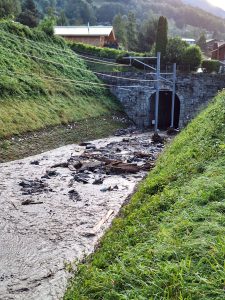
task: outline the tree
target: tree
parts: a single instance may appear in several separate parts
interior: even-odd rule
[[[39,18],[40,14],[33,0],[26,0],[22,6],[22,11],[19,16],[18,15],[17,21],[32,28],[37,26],[39,22]]]
[[[176,63],[178,64],[182,63],[183,58],[186,50],[189,46],[186,42],[181,40],[181,39],[177,37],[175,38],[171,38],[168,40],[166,52],[165,61],[169,63]]]
[[[197,40],[197,44],[201,49],[202,51],[206,51],[207,49],[206,38],[204,33],[202,33],[198,41]]]
[[[161,52],[162,61],[163,60],[165,59],[166,51],[168,40],[168,22],[166,17],[162,16],[160,16],[158,23],[156,39],[156,55],[157,53],[157,52]]]
[[[126,25],[124,20],[121,15],[122,14],[119,14],[115,16],[113,21],[113,25],[115,32],[116,37],[119,43],[123,45],[126,49],[127,42],[126,29]]]
[[[21,9],[20,1],[18,0],[0,0],[0,18],[4,18],[10,16],[16,16],[20,13]]]
[[[46,33],[47,35],[52,36],[54,35],[54,27],[56,24],[56,19],[54,17],[48,16],[50,17],[46,17],[39,23],[38,28]]]
[[[135,51],[137,50],[137,46],[138,42],[137,37],[137,26],[136,19],[134,13],[130,12],[128,15],[127,24],[127,44],[128,50]]]
[[[89,22],[90,24],[94,24],[96,21],[94,10],[92,6],[92,5],[85,1],[81,0],[67,0],[65,3],[65,14],[68,19],[70,19],[71,23],[79,25],[80,24],[86,24]]]
[[[65,12],[66,11],[62,10],[61,9],[59,17],[57,19],[57,25],[64,26],[68,25],[68,20],[65,14]]]
[[[189,46],[185,51],[182,61],[184,62],[182,63],[189,65],[191,70],[194,70],[201,65],[202,59],[202,54],[201,49],[197,46]]]
[[[158,20],[154,18],[144,22],[141,27],[138,34],[138,51],[143,52],[147,52],[151,51],[152,48],[156,41],[157,28],[158,24]]]

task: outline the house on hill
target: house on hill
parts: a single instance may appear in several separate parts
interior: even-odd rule
[[[56,36],[60,36],[70,41],[79,42],[99,47],[116,47],[117,43],[113,27],[111,26],[92,26],[86,25],[88,26],[58,26],[54,27],[54,33]]]
[[[182,42],[183,41],[189,44],[190,45],[196,45],[196,40],[195,39],[187,38],[182,38]]]
[[[216,42],[218,43],[214,43],[214,45],[211,57],[213,59],[218,60],[222,62],[224,62],[225,60],[225,42],[220,42],[222,43]]]

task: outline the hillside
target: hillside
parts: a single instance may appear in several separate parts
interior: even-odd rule
[[[68,48],[63,40],[58,38],[50,38],[42,32],[30,29],[17,23],[1,21],[0,26],[0,70],[0,137],[6,137],[11,135],[39,129],[50,125],[65,124],[69,122],[106,115],[112,114],[114,110],[120,110],[118,103],[109,94],[107,90],[92,72],[88,70],[84,62],[80,59]]]
[[[193,6],[198,7],[204,10],[220,17],[225,18],[225,11],[222,9],[218,7],[212,5],[206,0],[197,0],[199,1],[193,0],[183,0],[184,3],[189,4]]]
[[[136,16],[140,23],[155,16],[164,15],[175,22],[177,28],[184,29],[185,26],[188,25],[213,32],[217,31],[225,34],[225,20],[219,17],[215,8],[208,7],[207,9],[206,5],[200,7],[208,10],[208,11],[185,4],[182,0],[161,0],[157,1],[151,0],[116,0],[118,1],[110,0],[95,0],[91,1],[83,0],[79,0],[75,1],[71,0],[61,0],[55,2],[53,9],[59,17],[59,24],[65,23],[65,16],[67,20],[67,24],[86,24],[89,22],[92,24],[96,23],[100,24],[104,23],[105,24],[112,23],[114,16],[119,13],[123,15],[127,15],[129,11],[135,12]],[[48,0],[35,1],[44,15],[48,10],[49,6],[51,6],[52,1]],[[192,5],[194,3],[190,0],[185,0],[191,3]],[[213,15],[215,12],[217,16]]]
[[[225,131],[224,121],[225,111],[225,92],[221,92],[215,99],[213,103],[193,121],[189,125],[167,148],[159,160],[156,167],[141,186],[104,238],[97,252],[88,259],[87,263],[80,266],[72,284],[65,297],[66,300],[99,299],[190,299],[219,300],[224,299],[224,284],[225,272],[224,267],[225,245],[225,202],[225,145],[224,141]]]

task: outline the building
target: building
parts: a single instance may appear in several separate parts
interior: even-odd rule
[[[186,38],[182,38],[182,41],[184,41],[190,45],[196,45],[196,40],[194,39]]]
[[[86,25],[88,26],[58,26],[54,27],[54,32],[56,36],[60,36],[70,41],[79,42],[99,47],[111,46],[112,47],[116,45],[117,43],[114,31],[112,26],[92,26]]]
[[[216,42],[218,43],[214,43],[214,45],[211,57],[212,59],[219,60],[219,61],[224,62],[225,60],[225,42]]]

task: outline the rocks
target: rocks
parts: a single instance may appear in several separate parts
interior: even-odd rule
[[[69,194],[69,198],[74,201],[77,202],[78,201],[82,201],[82,200],[79,194],[76,190],[73,189],[68,192]]]
[[[52,192],[52,189],[49,188],[47,183],[41,180],[36,179],[34,180],[24,180],[19,183],[19,185],[23,188],[21,188],[23,196],[24,195],[40,194],[43,193],[48,192]]]
[[[86,147],[87,150],[95,150],[96,148],[96,146],[92,144],[88,144]]]
[[[45,176],[44,174],[41,178],[44,179],[45,178],[46,179],[50,179],[51,177],[55,177],[59,175],[60,174],[55,171],[51,170],[48,171],[47,169]]]
[[[115,133],[114,135],[116,136],[120,136],[135,133],[133,132],[137,131],[137,127],[133,126],[125,129],[118,129]]]
[[[87,184],[89,183],[89,176],[85,174],[78,174],[80,175],[75,175],[74,178],[75,181],[80,183]]]
[[[112,187],[111,186],[102,188],[100,191],[102,192],[113,191],[118,190],[119,189],[118,185],[116,185]]]
[[[37,160],[33,161],[31,161],[30,164],[33,165],[39,165],[41,163]]]
[[[85,162],[81,165],[83,166],[79,169],[79,172],[82,172],[86,170],[94,172],[97,168],[98,169],[102,168],[104,164],[102,163],[104,162],[96,161],[87,161],[89,162]]]
[[[153,143],[159,143],[163,144],[165,141],[166,140],[157,133],[154,133],[152,137],[152,138]]]
[[[174,128],[168,128],[167,131],[167,135],[171,136],[175,135],[179,133],[179,130]]]
[[[98,178],[97,180],[96,178],[92,184],[95,185],[99,185],[103,184],[104,179],[102,178]]]

